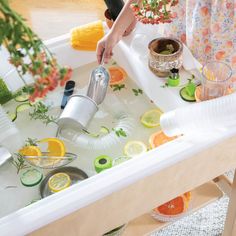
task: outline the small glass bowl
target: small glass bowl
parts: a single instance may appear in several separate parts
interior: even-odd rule
[[[53,169],[67,165],[79,157],[75,154],[67,152],[64,157],[60,157],[48,156],[48,154],[47,152],[43,152],[42,155],[44,156],[23,156],[24,159],[32,166],[38,167],[44,169]]]

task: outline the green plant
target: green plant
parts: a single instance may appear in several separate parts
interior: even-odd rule
[[[48,113],[49,111],[49,107],[45,105],[45,104],[41,102],[38,102],[33,105],[33,112],[29,113],[29,116],[34,120],[41,120],[44,124],[48,125],[50,123],[56,123],[57,119],[57,117],[49,115]]]
[[[144,0],[140,1],[137,1],[140,3],[135,3],[131,4],[131,9],[132,9],[137,20],[145,24],[152,24],[167,23],[171,23],[172,21],[173,16],[171,12],[171,7],[176,6],[174,5],[178,4],[178,0]]]
[[[25,161],[23,157],[19,153],[15,153],[13,157],[12,164],[16,167],[17,171],[17,174],[19,174],[20,170],[24,169],[29,167],[29,166],[25,164]]]
[[[30,95],[30,100],[33,101],[39,97],[43,97],[50,91],[54,90],[59,84],[63,86],[67,80],[71,77],[72,71],[70,68],[60,67],[53,55],[50,52],[39,37],[26,25],[25,20],[22,16],[15,12],[9,5],[8,0],[0,0],[0,45],[4,45],[10,53],[10,61],[16,68],[19,75],[25,84],[28,92]],[[31,74],[34,80],[34,84],[29,86],[25,83],[24,76],[27,73]]]
[[[125,131],[121,128],[117,129],[112,129],[118,137],[127,137],[127,135]]]
[[[114,91],[119,91],[125,88],[125,84],[118,84],[114,85],[111,85],[111,87],[113,90]]]
[[[12,99],[13,97],[12,93],[9,91],[4,81],[2,81],[4,80],[0,78],[0,103],[1,105],[4,104]]]

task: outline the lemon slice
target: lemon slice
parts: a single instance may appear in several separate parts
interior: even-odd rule
[[[144,113],[141,118],[141,123],[145,126],[149,128],[151,128],[158,127],[160,124],[160,117],[162,113],[159,109],[152,109],[154,110],[150,110]]]
[[[69,175],[65,173],[57,173],[50,177],[49,182],[48,180],[48,185],[51,191],[56,192],[58,192],[67,188],[71,185],[71,180]]]
[[[141,154],[146,152],[147,151],[147,147],[143,142],[139,141],[131,141],[127,143],[124,148],[124,154],[129,157],[134,157]]]

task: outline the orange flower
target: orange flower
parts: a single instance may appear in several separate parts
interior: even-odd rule
[[[226,4],[226,8],[229,9],[233,9],[233,4],[228,2]]]
[[[203,36],[207,36],[209,34],[209,30],[210,29],[206,28],[202,30],[202,34]]]
[[[213,32],[219,32],[220,31],[220,27],[219,24],[215,23],[217,24],[214,24],[213,28]]]
[[[176,12],[173,12],[172,14],[172,18],[177,18],[177,16],[178,16]]]
[[[231,80],[234,84],[236,81],[236,75],[235,75],[231,77]]]
[[[228,41],[227,40],[226,45],[228,48],[232,48],[233,46],[233,42],[232,41]]]
[[[236,56],[233,56],[232,59],[232,64],[235,65],[236,65]]]
[[[184,43],[186,43],[186,34],[184,32],[180,37],[181,41]]]
[[[215,55],[216,60],[223,60],[225,57],[226,52],[224,51],[218,51]]]
[[[208,7],[204,6],[206,7],[202,7],[200,10],[202,16],[207,16],[209,14],[209,10]]]
[[[208,44],[205,48],[205,53],[207,54],[211,52],[212,47],[209,45]]]

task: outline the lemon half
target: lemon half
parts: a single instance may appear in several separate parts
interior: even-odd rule
[[[139,141],[131,141],[127,143],[124,148],[124,154],[129,157],[134,157],[141,154],[146,152],[147,151],[147,147],[143,142]]]

